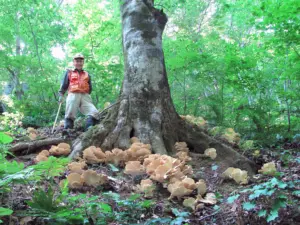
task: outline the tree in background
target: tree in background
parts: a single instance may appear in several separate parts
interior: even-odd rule
[[[277,134],[290,138],[299,132],[299,42],[298,38],[299,20],[297,13],[299,2],[295,0],[279,1],[272,0],[264,1],[237,1],[219,0],[215,1],[201,0],[162,0],[153,2],[157,8],[163,8],[169,17],[163,36],[163,47],[171,94],[176,111],[182,115],[202,116],[213,126],[232,127],[248,138],[257,140],[264,144],[273,144]],[[70,55],[81,51],[86,57],[86,69],[92,74],[95,90],[91,96],[100,110],[106,102],[115,102],[121,89],[124,62],[123,58],[119,1],[94,0],[80,1],[56,1],[50,0],[41,2],[29,1],[22,2],[13,0],[1,3],[1,40],[0,53],[2,60],[0,64],[2,90],[7,83],[14,82],[16,87],[12,93],[13,107],[4,107],[11,112],[18,111],[24,114],[23,125],[45,126],[53,122],[57,110],[56,95],[63,72],[68,65]],[[57,58],[52,55],[54,47],[60,49],[66,54],[67,58]],[[20,54],[17,55],[18,37],[20,44]],[[24,92],[22,87],[25,83],[28,89]]]

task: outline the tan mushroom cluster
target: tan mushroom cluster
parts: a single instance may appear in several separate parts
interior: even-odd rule
[[[95,187],[105,184],[108,180],[107,176],[102,174],[97,174],[97,172],[92,170],[87,170],[82,173],[83,174],[74,173],[70,173],[67,177],[69,187],[73,189],[78,189],[82,187],[85,185]]]
[[[174,148],[175,146],[175,150],[177,151],[176,155],[179,160],[187,162],[187,161],[191,161],[191,157],[189,157],[188,152],[189,154],[189,150],[187,146],[186,142],[176,142]]]
[[[106,162],[106,155],[101,149],[94,146],[91,146],[87,148],[83,151],[83,158],[88,164],[92,164],[97,163]]]
[[[50,154],[48,150],[42,150],[36,157],[34,161],[37,163],[41,161],[47,161]]]
[[[189,152],[189,150],[187,146],[186,142],[176,142],[174,147],[177,152],[176,155],[179,160],[188,162],[189,161],[191,160],[191,156],[190,158],[188,154]],[[209,148],[205,150],[204,154],[200,154],[198,155],[204,158],[210,158],[214,160],[217,156],[217,153],[215,148]]]
[[[229,128],[225,129],[225,130],[222,136],[221,137],[225,138],[228,142],[233,143],[234,143],[238,144],[240,140],[240,134],[235,132],[233,128]]]
[[[71,151],[71,148],[69,144],[65,143],[61,143],[56,146],[52,145],[49,151],[51,155],[58,156],[64,155],[65,156],[69,155]]]
[[[194,190],[198,190],[197,191],[199,200],[200,198],[199,196],[204,196],[207,188],[204,180],[200,180],[197,182],[188,176],[193,174],[192,168],[185,163],[191,159],[188,155],[189,150],[185,142],[177,142],[174,147],[178,151],[176,155],[179,158],[174,158],[170,156],[166,155],[152,154],[145,158],[143,164],[139,161],[130,161],[126,163],[125,172],[127,174],[135,175],[146,174],[151,178],[143,181],[138,185],[138,189],[146,194],[143,190],[148,187],[151,190],[147,194],[148,197],[151,196],[154,189],[152,180],[162,183],[167,189],[170,193],[170,199],[177,197],[179,200],[185,196],[192,194]]]
[[[28,127],[27,130],[28,136],[30,139],[31,140],[36,140],[36,139],[38,135],[38,134],[37,130],[31,127]]]
[[[153,197],[154,191],[156,188],[156,186],[151,179],[144,179],[143,181],[142,179],[140,185],[137,185],[137,188],[138,192],[144,193],[144,195],[146,198],[149,197]]]
[[[229,167],[222,173],[222,177],[230,179],[232,179],[238,184],[248,184],[249,176],[248,177],[248,172],[244,170],[242,170],[238,168]]]
[[[34,160],[35,162],[46,161],[50,155],[56,156],[60,156],[62,155],[67,156],[71,152],[71,148],[69,144],[65,143],[61,143],[56,146],[51,146],[50,150],[43,150],[38,154]]]
[[[193,173],[191,166],[185,164],[190,161],[189,150],[185,142],[177,142],[174,147],[177,151],[176,158],[167,155],[151,154],[151,146],[148,144],[143,144],[135,137],[130,140],[132,144],[128,150],[115,149],[103,152],[101,149],[94,146],[89,147],[83,151],[83,163],[82,161],[70,163],[68,167],[71,172],[68,177],[69,185],[72,188],[80,188],[85,184],[93,187],[105,183],[105,177],[96,173],[95,171],[89,172],[88,176],[93,177],[93,179],[87,179],[86,174],[87,173],[84,169],[86,166],[85,162],[90,164],[97,163],[112,163],[117,166],[125,165],[124,173],[132,176],[145,175],[150,177],[141,181],[141,183],[135,188],[140,192],[144,193],[146,197],[152,197],[156,186],[153,182],[154,181],[160,182],[170,193],[170,199],[176,197],[179,199],[192,194],[195,190],[197,193],[197,201],[205,201],[210,202],[207,199],[206,189],[207,189],[205,181],[203,180],[196,181],[190,177]],[[209,149],[204,153],[205,157],[216,158],[216,149]]]
[[[197,189],[198,195],[204,195],[206,192],[206,183],[202,180],[196,183],[192,178],[189,178],[187,177],[182,180],[171,180],[171,182],[168,186],[168,190],[171,194],[169,198],[170,199],[174,198],[172,197],[177,197],[178,199],[182,198],[182,197],[190,194],[196,189]]]
[[[151,154],[151,148],[150,144],[144,144],[140,142],[139,141],[137,138],[133,138],[131,139],[132,143],[131,147],[129,149],[125,150],[127,157],[127,161],[134,161],[139,160],[137,161],[142,161]]]
[[[187,175],[191,175],[193,173],[191,167],[187,165],[185,165],[185,161],[182,161],[176,158],[171,157],[166,155],[165,155],[154,154],[150,155],[144,160],[143,165],[147,174],[151,177],[150,178],[156,181],[163,183],[167,182],[171,180],[180,180],[184,179]]]
[[[116,166],[123,165],[125,162],[130,161],[143,161],[144,159],[145,158],[151,154],[151,146],[148,144],[144,144],[140,142],[139,141],[136,137],[135,137],[131,139],[132,144],[129,149],[128,149],[124,151],[121,149],[115,148],[112,150],[103,152],[101,149],[94,146],[91,146],[83,151],[83,157],[89,164],[100,163],[111,163],[115,165]]]
[[[122,165],[127,160],[127,156],[126,152],[121,149],[115,148],[114,149],[110,151],[106,151],[105,153],[106,157],[106,163],[111,163],[115,165],[116,166]]]
[[[257,171],[260,173],[268,175],[274,175],[277,171],[276,167],[274,162],[268,162],[270,163],[265,163],[261,169]]]
[[[82,187],[83,187],[83,185],[95,187],[102,185],[108,182],[108,178],[106,175],[100,174],[93,170],[84,170],[87,166],[84,160],[81,161],[77,162],[72,162],[68,164],[68,168],[70,172],[70,173],[67,177],[69,187],[73,189],[78,189]]]
[[[125,169],[124,173],[129,175],[136,176],[145,174],[145,170],[143,165],[142,165],[140,161],[129,161],[127,162],[126,163]]]
[[[84,170],[87,166],[85,162],[86,161],[80,161],[78,162],[72,162],[68,164],[68,169],[70,172],[71,173],[76,173],[81,174],[85,171]]]
[[[202,197],[203,196],[199,195],[195,198],[191,197],[187,198],[183,201],[183,206],[187,207],[188,208],[192,208],[190,209],[195,210],[203,208],[205,204],[212,205],[216,204],[217,202],[217,201],[216,197],[214,193],[207,193],[205,197],[206,198],[202,198]]]
[[[202,128],[207,128],[208,124],[206,120],[202,117],[196,117],[191,115],[187,115],[185,116],[181,115],[181,119],[182,118],[192,123],[197,125],[198,126]]]
[[[205,150],[204,155],[205,156],[210,158],[214,160],[217,156],[217,153],[215,148],[209,148]]]

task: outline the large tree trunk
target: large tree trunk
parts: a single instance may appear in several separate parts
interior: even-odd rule
[[[162,35],[167,19],[166,15],[153,7],[153,1],[149,0],[125,0],[121,7],[122,23],[123,47],[125,66],[125,73],[118,104],[110,110],[104,120],[98,125],[84,134],[76,140],[73,145],[73,151],[70,156],[73,157],[87,147],[91,145],[99,146],[106,151],[116,147],[124,149],[130,147],[130,138],[134,136],[139,138],[141,142],[151,144],[152,148],[155,153],[166,154],[174,152],[174,144],[178,141],[185,141],[192,151],[203,153],[206,148],[213,147],[217,148],[218,158],[230,165],[246,169],[250,172],[254,171],[254,164],[228,147],[211,138],[198,128],[192,126],[184,121],[177,113],[174,107],[171,97],[167,77],[162,46]]]

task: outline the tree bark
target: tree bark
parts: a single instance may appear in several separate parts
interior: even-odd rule
[[[35,150],[44,146],[51,145],[59,144],[59,143],[67,141],[65,139],[61,138],[50,138],[48,139],[38,140],[34,141],[22,142],[17,144],[13,146],[9,149],[10,152],[15,153],[25,150],[28,150],[26,151],[31,152]]]
[[[14,69],[10,69],[8,66],[7,69],[11,75],[11,78],[10,83],[12,86],[12,94],[13,94],[18,98],[16,99],[21,100],[24,94],[21,83],[19,79],[19,75],[20,71],[19,68]],[[21,54],[21,46],[20,39],[19,24],[19,20],[18,15],[17,13],[15,17],[16,21],[16,56],[20,56]]]
[[[123,149],[130,147],[130,138],[134,136],[144,143],[151,144],[152,149],[155,153],[164,154],[170,154],[174,153],[174,143],[180,141],[185,141],[191,150],[196,152],[203,153],[205,149],[212,147],[216,147],[219,159],[226,161],[232,166],[236,165],[252,172],[254,171],[254,164],[228,147],[211,138],[198,128],[186,122],[177,113],[172,102],[167,76],[162,45],[162,34],[167,21],[167,17],[164,12],[153,7],[153,1],[149,0],[125,0],[121,6],[122,26],[123,47],[125,67],[125,71],[124,78],[119,99],[120,103],[110,110],[104,119],[100,124],[94,127],[75,140],[73,144],[73,150],[70,157],[73,157],[79,153],[85,148],[92,145],[98,146],[105,150],[110,150],[117,147]]]

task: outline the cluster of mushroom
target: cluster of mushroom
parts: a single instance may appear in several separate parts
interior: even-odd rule
[[[38,134],[37,130],[31,127],[28,127],[27,130],[28,136],[30,140],[36,140],[36,139],[38,135]]]
[[[56,156],[60,156],[62,155],[67,156],[71,152],[71,148],[69,144],[65,143],[61,143],[56,146],[51,146],[50,150],[43,150],[36,156],[35,161],[35,162],[46,161],[50,155]]]
[[[225,139],[229,142],[233,144],[239,144],[241,138],[239,133],[235,132],[233,128],[226,128],[225,130],[221,127],[217,126],[210,129],[209,132],[211,135],[216,136],[216,135],[220,136]]]
[[[73,189],[78,189],[84,186],[84,185],[88,186],[97,187],[104,184],[108,182],[108,178],[106,175],[100,174],[93,170],[85,170],[87,166],[85,162],[86,161],[81,161],[77,162],[73,162],[68,164],[69,174],[67,177],[69,187]]]
[[[240,185],[247,184],[248,184],[249,179],[248,172],[244,170],[242,170],[238,168],[229,167],[222,173],[222,177],[225,179],[230,179],[234,180],[237,184],[242,184]],[[272,162],[264,164],[260,170],[258,170],[258,172],[266,175],[274,175],[277,171],[276,167],[274,162]]]
[[[242,170],[238,168],[229,167],[222,173],[222,177],[226,179],[232,179],[238,184],[248,184],[249,179],[248,172],[244,170]]]
[[[240,139],[240,134],[235,132],[233,128],[226,128],[222,136],[220,137],[222,137],[228,141],[229,142],[234,144],[234,143],[238,144],[239,143],[241,138]]]
[[[181,119],[182,118],[192,123],[193,123],[202,128],[207,128],[208,126],[208,124],[206,120],[202,117],[196,117],[191,115],[187,115],[185,116],[181,115]]]
[[[86,161],[86,162],[90,164],[99,163],[111,163],[115,165],[116,166],[120,166],[124,165],[125,162],[132,161],[141,161],[145,158],[151,154],[151,146],[148,144],[144,144],[140,142],[137,138],[131,138],[131,140],[132,144],[130,148],[124,151],[121,149],[115,148],[112,150],[103,152],[101,149],[94,146],[91,146],[83,151],[83,157]]]
[[[150,179],[145,179],[141,180],[141,181],[140,185],[137,185],[137,191],[141,193],[144,193],[144,197],[149,198],[153,197],[154,192],[156,188],[156,187],[152,180]]]
[[[126,163],[125,169],[125,173],[135,176],[138,175],[146,174],[151,178],[149,179],[141,180],[141,184],[137,186],[138,191],[145,193],[145,197],[149,197],[153,196],[153,192],[155,189],[155,185],[152,181],[156,181],[163,184],[163,185],[171,194],[169,199],[176,197],[179,199],[191,194],[196,190],[197,194],[197,198],[188,198],[190,199],[183,202],[189,202],[189,207],[194,206],[191,208],[195,209],[199,202],[202,204],[215,204],[217,200],[211,200],[215,194],[211,193],[207,193],[205,199],[201,197],[205,195],[207,189],[206,184],[204,180],[200,180],[197,182],[188,176],[193,174],[192,168],[188,165],[185,164],[192,159],[188,156],[189,150],[185,142],[178,142],[175,144],[175,148],[177,151],[176,155],[177,159],[166,155],[152,154],[145,158],[143,162],[139,161],[130,161]]]
[[[191,208],[192,210],[204,208],[205,203],[206,204],[213,205],[217,203],[217,201],[216,197],[214,193],[207,193],[204,199],[201,195],[197,195],[196,198],[191,197],[187,198],[183,201],[183,205],[186,207]]]
[[[268,162],[270,163],[265,163],[259,171],[258,169],[258,172],[266,175],[274,175],[277,171],[276,167],[274,162]]]

